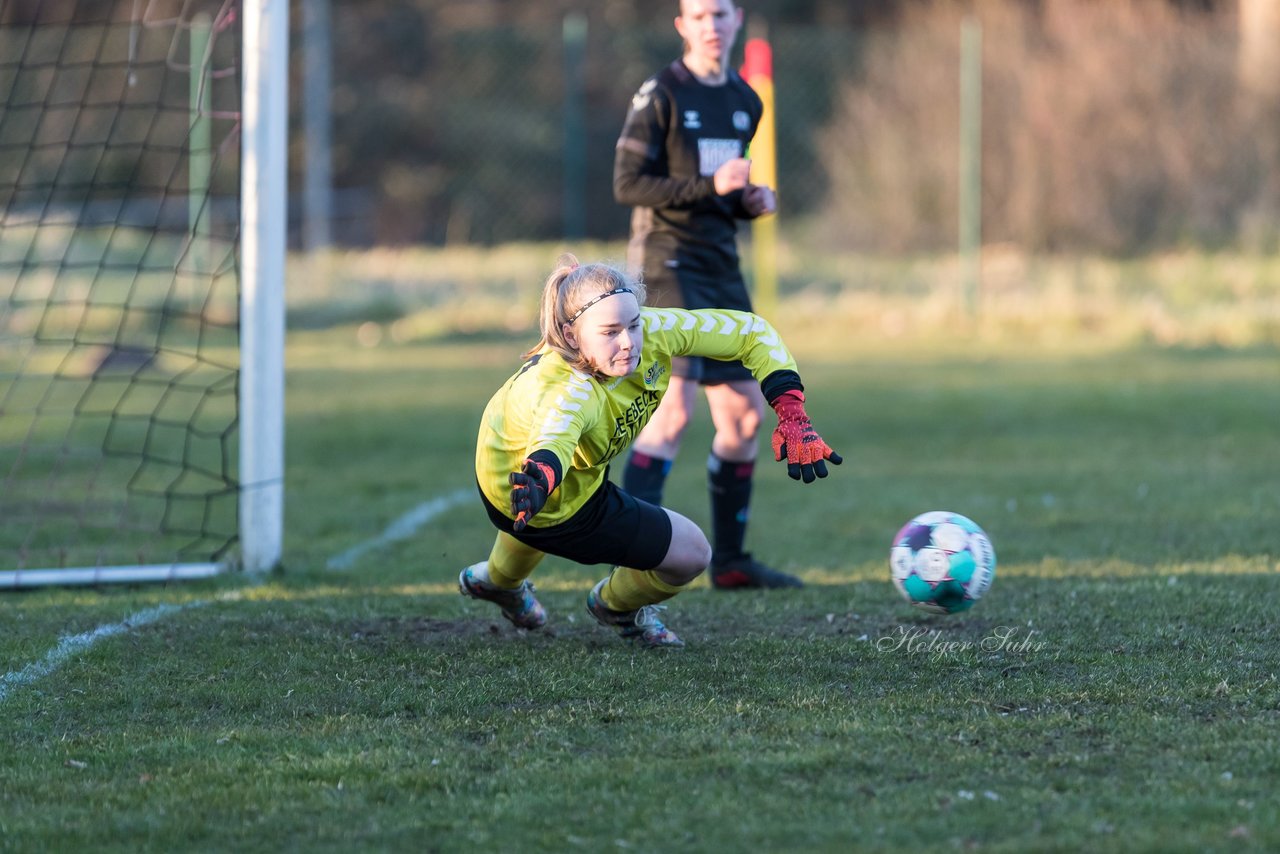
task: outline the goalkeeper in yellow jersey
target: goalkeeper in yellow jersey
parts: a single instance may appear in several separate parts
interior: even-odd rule
[[[584,264],[566,254],[545,283],[540,314],[541,341],[524,356],[524,364],[491,399],[483,415],[477,443],[476,472],[482,500],[499,534],[487,560],[462,569],[459,580],[462,594],[496,603],[515,626],[531,630],[546,624],[546,614],[527,579],[546,553],[588,564],[611,564],[614,569],[588,593],[587,610],[598,622],[647,647],[679,647],[684,643],[659,620],[655,605],[677,594],[704,571],[712,558],[708,538],[696,524],[678,513],[634,498],[607,479],[607,464],[625,451],[650,418],[669,386],[672,357],[693,356],[742,361],[779,417],[772,439],[775,460],[786,460],[790,477],[808,483],[827,476],[827,461],[838,465],[842,459],[816,433],[805,411],[803,389],[794,360],[771,325],[755,314],[740,311],[645,308],[645,285],[607,264]]]

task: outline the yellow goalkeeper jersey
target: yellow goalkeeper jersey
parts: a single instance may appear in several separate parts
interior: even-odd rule
[[[528,360],[492,397],[483,414],[477,443],[476,470],[480,488],[491,504],[511,517],[509,473],[520,470],[525,459],[538,450],[554,452],[563,475],[541,512],[530,520],[531,527],[548,527],[568,520],[604,482],[607,464],[629,447],[651,417],[669,384],[673,356],[698,356],[742,362],[759,382],[781,370],[794,375],[797,365],[774,328],[757,314],[717,309],[642,308],[644,338],[639,368],[627,377],[598,379],[567,364],[557,352],[547,349]]]

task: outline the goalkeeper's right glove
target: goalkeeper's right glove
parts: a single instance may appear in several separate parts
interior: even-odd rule
[[[512,487],[511,494],[512,510],[515,515],[513,529],[517,532],[521,531],[527,526],[528,520],[542,509],[555,485],[556,474],[550,465],[530,459],[525,459],[521,472],[512,472],[509,476],[509,482]]]

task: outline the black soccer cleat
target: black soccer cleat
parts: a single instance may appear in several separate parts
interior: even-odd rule
[[[755,560],[749,553],[722,563],[711,563],[710,574],[712,587],[719,590],[798,588],[803,587],[803,583],[799,578],[773,569]]]

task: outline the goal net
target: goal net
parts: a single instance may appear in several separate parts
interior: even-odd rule
[[[83,582],[163,580],[210,575],[239,563],[242,435],[241,187],[242,153],[242,17],[254,7],[229,0],[194,2],[40,0],[0,4],[0,587]]]

